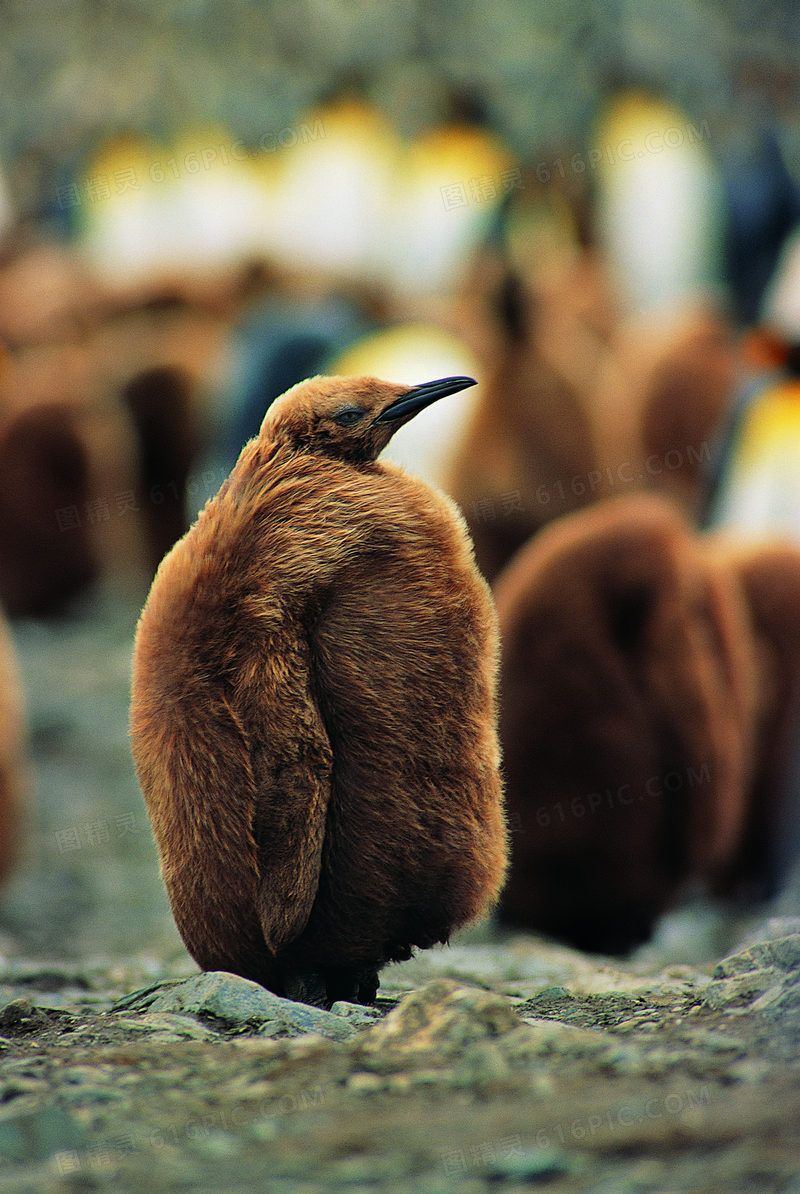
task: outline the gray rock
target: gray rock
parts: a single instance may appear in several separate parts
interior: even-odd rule
[[[790,1013],[794,1016],[800,1008],[800,932],[781,933],[789,923],[794,928],[794,922],[783,920],[770,922],[760,931],[765,940],[753,940],[743,948],[720,961],[713,972],[713,980],[705,992],[705,1003],[713,1009],[733,1008],[748,1009],[778,1019]]]
[[[48,1026],[49,1022],[46,1012],[35,1006],[26,996],[10,1000],[0,1011],[0,1027],[3,1031],[22,1032],[34,1031]]]
[[[68,1087],[63,1093],[63,1097],[71,1106],[80,1107],[90,1107],[101,1104],[120,1102],[124,1100],[125,1094],[121,1091],[115,1090],[108,1085],[96,1086],[87,1083],[78,1087]]]
[[[756,1085],[764,1081],[769,1077],[771,1070],[770,1063],[766,1060],[754,1058],[746,1058],[735,1063],[728,1068],[727,1073],[728,1079],[744,1085]]]
[[[548,1182],[569,1173],[571,1167],[569,1156],[556,1149],[522,1148],[507,1156],[495,1158],[482,1166],[482,1174],[493,1181],[508,1181],[538,1183]]]
[[[565,988],[561,986],[549,986],[537,993],[537,998],[541,1000],[557,1000],[570,998],[570,992]]]
[[[711,983],[705,993],[705,1004],[715,1010],[748,1006],[772,987],[780,984],[780,977],[772,969],[756,968],[742,973],[736,974],[728,978],[720,978]]]
[[[242,1148],[241,1142],[235,1134],[218,1130],[201,1132],[191,1139],[189,1146],[192,1151],[199,1153],[210,1160],[218,1160],[235,1156]]]
[[[360,1095],[371,1096],[387,1087],[387,1080],[383,1076],[366,1071],[356,1071],[347,1077],[347,1089]]]
[[[265,1035],[316,1033],[334,1040],[347,1040],[356,1028],[338,1015],[279,997],[256,983],[226,972],[207,972],[177,983],[156,984],[117,1003],[116,1009],[145,1010],[151,1013],[170,1013],[193,1016],[214,1022],[222,1028],[229,1029],[270,1026]]]
[[[800,968],[800,933],[795,933],[776,939],[772,944],[773,954],[775,965],[784,970],[797,972]]]
[[[614,1039],[601,1032],[552,1020],[519,1016],[508,998],[480,989],[464,987],[451,980],[436,979],[410,994],[379,1024],[363,1033],[359,1042],[370,1067],[384,1073],[401,1070],[418,1074],[427,1072],[454,1088],[489,1090],[518,1082],[523,1076],[530,1087],[546,1098],[549,1084],[535,1081],[544,1066],[578,1066],[627,1074],[649,1074],[652,1068],[642,1050]]]
[[[119,1102],[124,1100],[125,1092],[118,1088],[114,1068],[107,1065],[71,1065],[60,1072],[60,1095],[71,1106],[87,1107],[99,1104]]]
[[[774,984],[751,1004],[751,1010],[767,1015],[771,1019],[779,1022],[791,1019],[792,1024],[796,1024],[800,1015],[800,972],[794,971],[785,975],[782,982]]]
[[[645,1023],[653,1021],[654,1013],[646,998],[638,993],[619,991],[585,993],[581,996],[559,987],[545,989],[527,1001],[522,1014],[539,1018],[549,1018],[590,1028],[617,1026],[635,1021],[640,1031]]]
[[[714,969],[713,979],[726,978],[746,974],[759,970],[770,969],[786,972],[800,968],[800,933],[795,932],[767,940],[754,942],[743,949],[721,960]]]
[[[214,1039],[216,1035],[214,1031],[191,1016],[165,1012],[145,1012],[137,1016],[119,1016],[116,1022],[121,1027],[133,1032],[151,1035],[153,1040],[172,1041],[183,1039],[203,1040]]]
[[[512,1032],[520,1027],[520,1021],[508,998],[481,989],[464,987],[451,979],[435,979],[409,994],[378,1024],[364,1032],[363,1045],[368,1053],[387,1055],[399,1055],[423,1053],[445,1058],[460,1054],[470,1045],[479,1041],[490,1040]]]
[[[44,1079],[25,1075],[4,1078],[0,1085],[0,1105],[6,1106],[16,1099],[22,1098],[26,1096],[43,1094],[47,1089],[47,1085]]]
[[[352,1003],[345,1001],[337,1001],[331,1007],[331,1013],[340,1016],[356,1027],[372,1025],[381,1018],[383,1013],[377,1008]]]
[[[761,941],[722,959],[714,968],[712,976],[715,980],[730,978],[753,973],[771,967],[773,963],[771,943]]]
[[[553,1056],[563,1058],[580,1059],[596,1057],[606,1052],[609,1046],[608,1039],[603,1035],[591,1029],[576,1026],[549,1019],[526,1016],[523,1021],[528,1031],[518,1038],[518,1047],[522,1056],[547,1058]],[[616,1048],[628,1050],[629,1046],[618,1044]]]

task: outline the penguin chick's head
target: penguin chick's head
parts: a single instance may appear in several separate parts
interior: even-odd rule
[[[476,384],[473,378],[459,376],[444,378],[413,387],[385,382],[373,377],[355,377],[319,376],[295,385],[271,405],[262,423],[260,437],[284,443],[298,451],[321,453],[357,463],[375,460],[399,427],[436,400]]]

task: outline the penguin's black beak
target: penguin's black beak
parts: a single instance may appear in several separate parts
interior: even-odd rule
[[[455,376],[437,380],[415,387],[393,402],[380,413],[374,421],[376,424],[409,418],[439,399],[475,385],[476,381],[470,377]]]

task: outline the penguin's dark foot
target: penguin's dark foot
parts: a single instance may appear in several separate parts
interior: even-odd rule
[[[373,1004],[380,985],[377,971],[372,971],[362,975],[359,982],[358,993],[358,1002],[362,1004]]]
[[[343,968],[327,970],[326,975],[326,981],[329,1006],[338,1001],[343,1001],[366,1004],[374,1002],[379,983],[377,972],[357,971]]]
[[[326,970],[326,983],[329,1006],[338,1001],[356,1002],[358,991],[358,973],[349,969],[334,968]]]
[[[302,971],[284,971],[283,976],[283,991],[284,997],[313,1006],[329,1009],[335,1002],[342,1001],[365,1004],[373,1003],[379,986],[378,971],[361,971],[345,968],[328,968],[324,972]]]
[[[327,995],[325,979],[322,974],[315,972],[286,972],[283,977],[284,996],[289,999],[310,1005],[329,1009],[330,1003]]]

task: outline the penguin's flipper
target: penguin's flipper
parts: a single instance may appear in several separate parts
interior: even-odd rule
[[[301,934],[306,925],[317,893],[321,871],[327,812],[331,789],[331,766],[324,757],[325,751],[317,751],[315,743],[307,754],[291,764],[271,769],[258,779],[253,819],[253,833],[257,848],[260,880],[257,901],[258,912],[267,947],[275,954]]]

